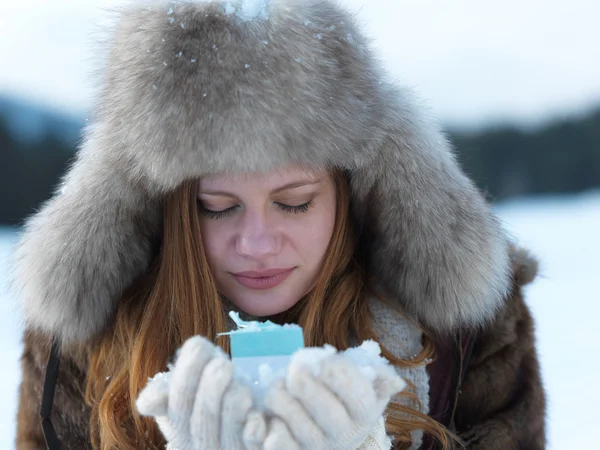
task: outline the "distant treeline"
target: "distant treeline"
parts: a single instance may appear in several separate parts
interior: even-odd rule
[[[556,122],[534,131],[524,131],[514,127],[493,128],[474,133],[450,131],[450,136],[462,165],[467,172],[492,201],[522,195],[575,192],[600,186],[600,110],[584,118],[567,120]],[[0,223],[18,225],[44,201],[49,198],[73,156],[77,141],[58,130],[49,129],[43,135],[31,140],[16,136],[8,121],[0,116]]]
[[[600,186],[600,109],[582,118],[557,121],[536,130],[526,131],[513,127],[505,127],[483,130],[474,134],[451,132],[450,135],[464,169],[493,200],[500,200],[516,196],[538,194],[572,193]]]
[[[72,157],[77,144],[75,140],[66,140],[59,130],[44,133],[42,137],[30,140],[22,138],[10,132],[6,122],[0,118],[0,224],[17,225],[21,224],[24,218],[36,210],[42,202],[49,198]]]

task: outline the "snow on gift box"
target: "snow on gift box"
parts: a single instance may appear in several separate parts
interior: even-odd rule
[[[232,311],[229,314],[239,329],[221,334],[230,336],[231,357],[238,377],[252,386],[254,399],[260,405],[264,397],[265,390],[270,386],[275,379],[284,378],[288,365],[293,361],[308,367],[318,376],[319,362],[338,351],[332,345],[304,348],[303,333],[302,329],[299,325],[293,324],[278,325],[270,321],[262,322],[241,320],[238,313]],[[358,347],[352,347],[340,353],[355,364],[366,378],[373,382],[376,375],[374,366],[390,363],[381,356],[381,350],[379,344],[371,340],[366,340]]]
[[[304,346],[303,331],[300,326],[292,324],[278,325],[270,321],[263,322],[242,320],[237,312],[231,311],[229,315],[237,325],[238,329],[220,335],[229,335],[232,361],[236,370],[236,374],[252,386],[255,400],[262,398],[262,391],[276,377],[283,376],[293,354]]]

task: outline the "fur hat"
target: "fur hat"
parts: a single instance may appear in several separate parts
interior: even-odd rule
[[[109,323],[124,289],[147,268],[161,225],[161,198],[184,181],[223,171],[264,171],[292,162],[320,167],[341,167],[349,172],[353,213],[368,247],[370,276],[409,313],[437,332],[446,332],[460,326],[479,325],[492,317],[510,288],[510,266],[506,236],[479,191],[460,169],[450,147],[437,125],[421,111],[408,91],[388,82],[353,17],[331,0],[213,1],[161,1],[125,6],[113,34],[94,117],[73,164],[54,196],[27,222],[16,251],[15,278],[28,326],[70,341],[88,339]]]

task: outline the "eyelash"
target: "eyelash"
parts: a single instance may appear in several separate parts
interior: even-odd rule
[[[313,204],[312,200],[309,201],[303,204],[295,206],[291,206],[280,203],[277,203],[281,209],[285,212],[289,213],[296,214],[306,213],[313,205]]]
[[[206,217],[210,219],[220,219],[225,217],[231,214],[238,206],[234,206],[221,211],[212,211],[207,209],[199,203],[200,208],[199,209],[201,214]],[[283,211],[289,214],[299,214],[306,213],[313,205],[313,201],[311,200],[303,204],[295,206],[286,205],[281,203],[276,203]]]
[[[200,206],[199,210],[202,215],[207,218],[212,219],[220,219],[229,215],[237,206],[232,207],[221,211],[212,211],[205,208],[200,204]]]

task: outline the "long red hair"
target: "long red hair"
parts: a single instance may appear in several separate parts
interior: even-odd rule
[[[164,224],[160,250],[146,274],[132,285],[123,296],[111,327],[97,343],[91,357],[87,377],[86,399],[91,408],[91,439],[95,450],[137,450],[143,441],[144,448],[164,450],[165,442],[153,419],[139,416],[134,402],[149,378],[166,369],[168,361],[185,340],[194,335],[204,335],[229,351],[228,342],[224,337],[217,338],[217,334],[228,330],[225,310],[208,265],[201,237],[195,182],[187,182],[164,200]],[[305,346],[321,346],[328,343],[339,349],[349,348],[351,335],[359,342],[366,339],[376,339],[367,300],[369,295],[366,276],[361,264],[349,208],[348,180],[342,172],[334,170],[333,175],[337,192],[335,227],[315,288],[278,319],[299,324],[304,328]],[[396,448],[409,448],[412,430],[423,430],[437,438],[445,448],[449,446],[449,434],[440,424],[419,411],[420,406],[414,391],[409,389],[399,395],[406,397],[413,408],[394,402],[389,403],[386,419],[386,431],[395,437]],[[424,349],[415,359],[408,361],[397,358],[383,347],[383,354],[397,367],[412,367],[424,364],[434,353],[432,341],[424,334]]]

